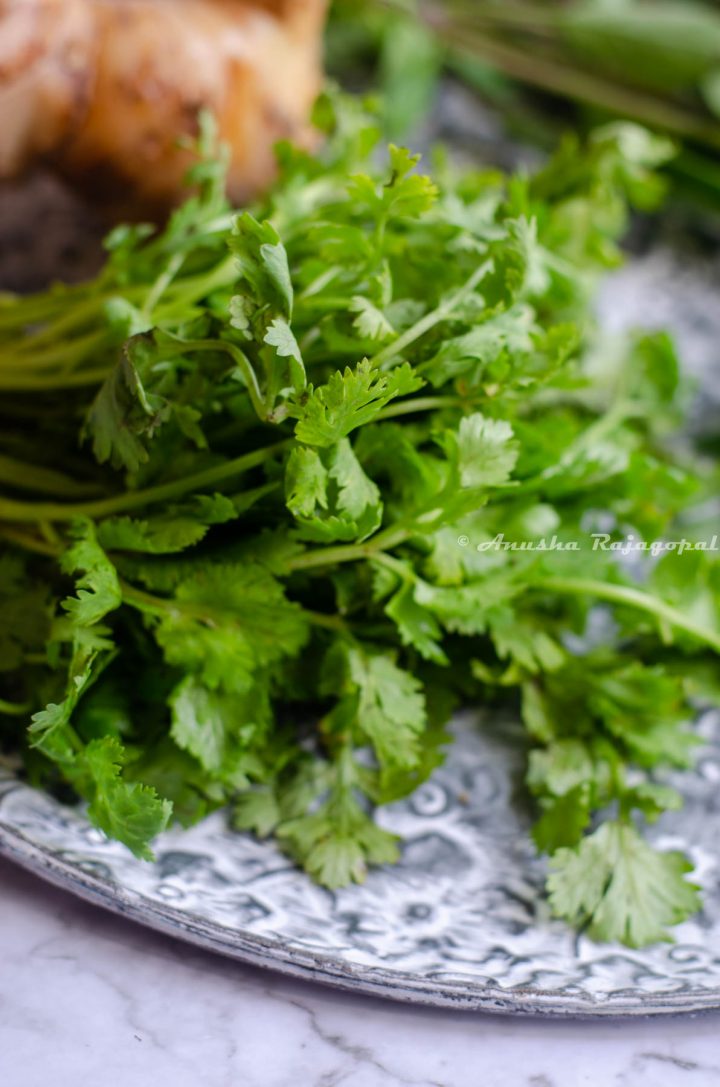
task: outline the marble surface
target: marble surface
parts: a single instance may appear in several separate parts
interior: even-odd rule
[[[239,965],[150,932],[48,886],[5,861],[0,861],[0,1083],[5,1087],[78,1087],[95,1083],[116,1087],[345,1087],[611,1087],[720,1087],[720,1014],[658,1021],[550,1023],[410,1008],[368,998],[348,996]]]

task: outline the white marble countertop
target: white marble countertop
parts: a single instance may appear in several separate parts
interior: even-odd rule
[[[339,993],[239,965],[156,934],[97,909],[47,885],[5,861],[0,861],[0,1083],[5,1087],[239,1087],[611,1087],[720,1087],[720,1015],[619,1023],[542,1022],[419,1009]]]

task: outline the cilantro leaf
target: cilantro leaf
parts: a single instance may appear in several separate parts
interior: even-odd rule
[[[34,584],[22,556],[8,551],[0,553],[0,673],[14,672],[21,667],[28,652],[42,650],[49,635],[51,614],[50,586],[46,584]]]
[[[365,539],[380,526],[383,508],[378,488],[362,469],[347,439],[343,439],[331,449],[323,452],[324,456],[309,448],[298,446],[291,452],[286,471],[286,487],[289,508],[300,525],[298,534],[302,539],[320,542]]]
[[[146,860],[154,859],[148,843],[166,828],[172,811],[169,801],[161,799],[152,788],[123,780],[121,771],[127,757],[117,739],[106,737],[88,744],[83,754],[83,768],[92,783],[92,798],[87,812],[93,822],[108,835],[124,843],[137,856]]]
[[[385,608],[386,614],[396,623],[401,641],[406,645],[413,646],[423,658],[442,665],[448,664],[448,658],[441,645],[442,634],[440,625],[434,615],[416,601],[412,584],[403,581],[402,586],[393,596]]]
[[[209,688],[241,693],[251,689],[256,668],[293,656],[300,651],[308,636],[308,626],[301,609],[287,599],[281,586],[264,566],[209,565],[178,583],[173,600],[155,606],[154,632],[168,662],[198,674]]]
[[[461,420],[456,440],[457,458],[461,484],[466,487],[497,486],[507,482],[517,461],[518,449],[513,440],[513,429],[505,421],[489,419],[478,412]]]
[[[165,554],[183,550],[194,545],[204,538],[209,526],[190,517],[176,516],[165,516],[143,520],[121,517],[105,520],[99,527],[99,538],[104,548],[111,550],[121,550],[138,551],[153,554]]]
[[[83,572],[78,579],[76,596],[65,599],[63,605],[75,625],[81,627],[92,626],[121,604],[122,595],[116,570],[98,543],[96,530],[92,522],[85,521],[74,524],[73,531],[75,542],[62,558],[63,569],[69,573]]]
[[[413,172],[421,157],[413,154],[405,148],[401,148],[391,144],[388,149],[390,161],[390,178],[381,186],[368,174],[353,175],[348,184],[348,194],[352,200],[367,207],[375,216],[385,218],[413,218],[421,215],[432,207],[438,197],[438,189],[431,178]]]
[[[258,302],[270,303],[280,315],[288,320],[292,319],[293,301],[293,289],[286,250],[272,224],[267,221],[260,223],[247,211],[236,217],[229,241],[230,247],[235,257],[241,274],[248,284]]]
[[[397,838],[374,823],[347,786],[336,785],[328,801],[314,813],[302,815],[280,824],[276,830],[280,841],[318,882],[332,890],[353,882],[363,882],[366,876],[368,863],[374,864],[393,863],[398,857]]]
[[[243,757],[269,724],[271,717],[268,684],[264,673],[257,673],[252,687],[241,695],[234,693],[230,695],[208,688],[191,675],[186,676],[172,691],[168,700],[172,715],[171,735],[177,746],[192,754],[209,773],[221,779],[236,780],[238,771],[243,778]]]
[[[143,359],[139,348],[145,341],[140,337],[129,341],[118,364],[107,377],[90,408],[87,418],[86,432],[92,439],[94,455],[101,464],[108,461],[116,468],[126,468],[134,472],[148,460],[149,454],[144,439],[153,435],[169,417],[170,410],[166,399],[147,393],[143,383],[140,364]]]
[[[265,343],[274,347],[277,355],[281,358],[288,358],[290,362],[290,375],[293,386],[297,391],[303,389],[306,384],[306,374],[301,351],[290,326],[283,317],[275,317],[270,324],[264,338]]]
[[[348,440],[343,438],[338,444],[334,452],[329,474],[338,486],[338,508],[359,521],[367,507],[380,507],[380,492],[375,483],[366,475],[358,461]]]
[[[510,600],[521,591],[521,585],[512,572],[471,581],[456,587],[435,586],[421,579],[416,580],[414,591],[414,600],[437,618],[447,630],[468,635],[486,633],[491,609]]]
[[[349,369],[333,374],[325,385],[309,388],[307,397],[296,405],[295,410],[298,420],[295,433],[299,441],[315,446],[326,447],[335,443],[357,428],[371,422],[393,398],[409,395],[424,384],[407,363],[388,373],[376,372],[368,360],[364,360],[353,370]]]
[[[574,849],[561,849],[551,858],[552,871],[548,881],[550,902],[554,912],[574,925],[587,925],[589,933],[594,939],[619,942],[631,947],[641,947],[647,944],[671,939],[666,928],[684,920],[697,910],[699,905],[698,888],[685,878],[693,867],[685,856],[677,852],[657,852],[647,845],[632,826],[616,822],[605,822]]]
[[[105,518],[98,526],[98,539],[104,549],[139,552],[151,554],[169,554],[187,549],[204,539],[211,526],[226,523],[236,518],[240,511],[248,508],[265,493],[264,488],[254,494],[250,491],[237,502],[222,494],[196,496],[193,500],[175,508],[170,507],[162,514],[140,519],[123,516]]]
[[[317,508],[327,509],[328,505],[327,487],[329,474],[320,456],[315,450],[302,446],[297,446],[291,452],[286,469],[286,490],[288,507],[297,518],[308,518],[314,515]]]
[[[375,340],[382,342],[393,338],[396,334],[395,330],[390,322],[381,310],[373,304],[371,300],[362,296],[355,296],[350,303],[350,310],[358,315],[354,318],[353,325],[364,339]]]
[[[390,656],[381,653],[369,652],[359,646],[339,646],[329,660],[336,671],[334,679],[326,683],[327,689],[343,696],[326,721],[329,731],[353,725],[373,746],[382,766],[408,768],[417,764],[419,757],[419,738],[427,722],[427,712],[421,683],[413,676],[399,667]]]
[[[489,366],[506,351],[513,358],[530,353],[532,346],[531,332],[534,326],[534,314],[531,308],[525,304],[518,303],[508,308],[491,312],[463,335],[446,339],[436,354],[422,366],[421,373],[435,387],[442,387],[449,379],[464,376],[473,384],[478,383],[486,373]]]

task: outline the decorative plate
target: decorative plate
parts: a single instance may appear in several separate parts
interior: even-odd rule
[[[676,778],[686,797],[686,809],[653,829],[661,847],[688,849],[706,896],[704,913],[677,929],[676,942],[639,951],[589,942],[548,917],[542,894],[543,864],[534,854],[528,835],[529,819],[515,795],[522,771],[522,730],[515,720],[462,716],[455,724],[456,739],[445,766],[412,797],[383,811],[382,824],[401,835],[406,843],[398,866],[372,872],[364,885],[331,893],[316,886],[269,843],[229,831],[220,812],[190,830],[172,830],[157,840],[155,864],[137,861],[123,846],[106,840],[81,814],[12,779],[0,780],[0,851],[41,876],[89,900],[172,935],[248,962],[345,988],[415,1003],[509,1013],[564,1016],[643,1015],[720,1008],[720,873],[718,869],[717,826],[720,815],[720,712],[706,712],[697,725],[707,742],[696,771]]]
[[[331,893],[316,886],[270,844],[228,830],[222,812],[189,830],[172,830],[157,840],[155,864],[143,863],[89,825],[81,809],[71,809],[9,777],[0,778],[0,852],[41,876],[81,896],[156,929],[247,962],[348,989],[415,1003],[516,1014],[565,1016],[654,1015],[720,1008],[720,875],[718,843],[720,816],[720,712],[707,712],[697,724],[706,743],[695,771],[671,779],[685,796],[685,811],[660,820],[652,834],[661,847],[687,849],[704,890],[704,912],[676,930],[676,942],[640,951],[593,943],[549,918],[542,894],[544,872],[528,838],[529,818],[517,796],[522,767],[522,730],[515,720],[462,716],[455,724],[456,738],[445,766],[411,798],[382,811],[381,823],[404,838],[402,861],[395,867],[371,872],[365,885]],[[612,328],[633,323],[675,327],[690,368],[704,377],[704,404],[716,412],[720,393],[720,376],[715,355],[720,338],[715,269],[689,272],[687,262],[662,249],[616,276],[600,300],[604,323]]]

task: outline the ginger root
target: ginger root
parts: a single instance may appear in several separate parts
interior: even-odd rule
[[[308,113],[321,84],[321,44],[326,0],[0,0],[0,178],[11,178],[42,162],[96,199],[124,213],[144,214],[161,212],[178,200],[191,155],[177,141],[197,134],[199,112],[206,108],[217,117],[220,137],[230,146],[232,157],[229,178],[230,197],[241,203],[271,181],[274,172],[273,145],[280,138],[309,141]]]

